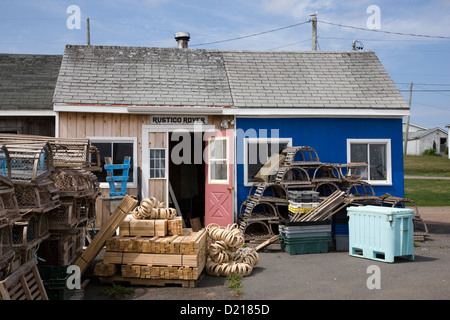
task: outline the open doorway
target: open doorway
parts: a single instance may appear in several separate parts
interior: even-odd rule
[[[203,157],[203,152],[205,145],[202,133],[187,132],[180,138],[179,133],[175,138],[173,133],[169,132],[169,181],[179,208],[186,226],[191,228],[190,220],[198,217],[204,228],[205,210],[205,163]],[[170,207],[176,208],[176,206],[169,192],[169,203]]]

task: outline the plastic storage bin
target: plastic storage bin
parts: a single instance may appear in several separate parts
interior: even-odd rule
[[[331,226],[330,221],[315,221],[313,222],[293,222],[285,223],[281,222],[279,225],[279,235],[285,238],[297,238],[310,237],[308,238],[317,237],[326,237],[331,236]]]
[[[328,252],[329,247],[329,243],[331,240],[331,236],[321,237],[312,237],[290,238],[286,238],[280,235],[280,243],[282,252],[287,252],[291,255],[313,253],[323,253]]]
[[[414,230],[413,221],[414,215],[413,210],[389,207],[368,206],[352,207],[347,208],[347,213],[349,217],[349,255],[359,257],[386,262],[394,262],[394,257],[404,257],[410,260],[414,260],[414,240],[413,242]]]

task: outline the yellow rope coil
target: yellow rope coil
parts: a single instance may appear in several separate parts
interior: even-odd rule
[[[244,237],[239,229],[237,224],[229,225],[226,228],[213,223],[208,225],[206,228],[208,235],[212,241],[208,248],[208,256],[209,258],[206,264],[206,272],[211,275],[218,276],[227,276],[232,273],[234,273],[245,276],[251,274],[253,267],[259,262],[258,253],[251,247],[243,248],[245,242]]]
[[[133,217],[136,219],[166,219],[170,220],[176,218],[177,214],[176,209],[172,208],[165,208],[165,202],[159,202],[155,197],[149,197],[151,198],[146,198],[141,201],[140,205],[135,208],[132,212]]]

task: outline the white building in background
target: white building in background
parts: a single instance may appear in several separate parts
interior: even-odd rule
[[[440,128],[427,129],[427,128],[414,124],[409,123],[408,132],[408,140],[406,154],[411,155],[421,155],[426,150],[431,149],[435,149],[437,154],[444,155],[447,146],[449,137],[447,132]],[[406,133],[406,123],[403,123],[403,143],[405,143]],[[447,125],[447,129],[450,126],[450,125]]]
[[[449,140],[450,142],[450,124],[447,124],[446,126],[448,133],[447,143]],[[448,152],[448,157],[450,160],[450,152]]]

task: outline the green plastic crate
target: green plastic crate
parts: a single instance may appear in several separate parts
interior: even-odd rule
[[[38,269],[49,299],[50,300],[68,300],[72,295],[74,291],[73,289],[67,289],[67,280],[69,276],[67,273],[67,266],[45,266],[38,266]]]
[[[291,238],[287,238],[280,236],[281,251],[286,252],[292,255],[300,254],[317,253],[324,253],[329,251],[329,243],[332,239],[331,240],[331,236],[319,237],[313,237]]]

